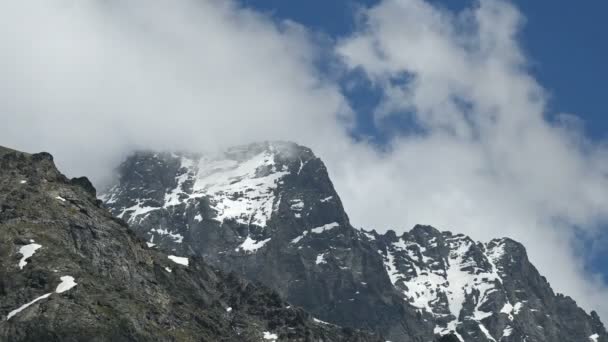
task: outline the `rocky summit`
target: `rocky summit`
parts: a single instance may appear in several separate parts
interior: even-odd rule
[[[310,149],[289,142],[266,142],[231,148],[221,153],[203,154],[140,152],[129,157],[119,166],[119,180],[100,197],[115,216],[127,222],[134,231],[151,249],[195,259],[200,258],[224,271],[233,271],[250,280],[258,281],[272,288],[293,305],[304,308],[319,319],[337,325],[374,331],[393,341],[447,341],[608,342],[606,331],[595,312],[587,313],[569,297],[554,293],[549,284],[529,261],[523,245],[507,238],[496,239],[486,243],[477,242],[465,236],[441,231],[429,226],[417,226],[399,236],[391,230],[383,234],[353,228],[323,164]]]
[[[96,197],[96,190],[86,178],[68,179],[55,168],[52,157],[49,153],[27,154],[0,147],[0,341],[300,341],[380,341],[378,337],[329,324],[284,301],[277,292],[207,265],[198,254],[179,249],[169,253],[148,246],[121,220],[113,217]],[[161,234],[167,241],[172,237]]]

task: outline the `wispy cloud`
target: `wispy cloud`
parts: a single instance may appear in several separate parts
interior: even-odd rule
[[[5,123],[0,128],[3,143],[27,150],[48,150],[56,152],[58,161],[72,173],[86,173],[98,180],[107,173],[107,165],[118,162],[124,152],[136,148],[197,149],[274,138],[306,140],[315,137],[331,137],[341,132],[335,117],[349,112],[336,85],[327,82],[315,72],[314,64],[318,51],[303,27],[291,22],[275,23],[263,15],[240,8],[230,1],[75,1],[50,1],[3,2],[0,7],[2,53],[0,57],[0,111]]]
[[[337,179],[354,220],[366,226],[380,225],[402,228],[421,222],[466,233],[481,239],[502,236],[511,236],[525,242],[534,261],[558,290],[572,295],[586,307],[600,309],[606,318],[608,311],[606,286],[592,276],[584,274],[581,260],[576,256],[573,227],[582,228],[593,235],[608,216],[608,193],[606,148],[585,139],[572,116],[560,116],[565,120],[547,121],[545,92],[527,70],[527,60],[518,40],[523,19],[517,9],[504,1],[482,0],[472,8],[459,13],[448,12],[419,0],[386,0],[365,12],[360,31],[340,43],[337,49],[349,67],[362,69],[371,80],[382,87],[385,95],[375,114],[379,125],[392,116],[413,115],[423,133],[412,136],[396,136],[390,143],[390,151],[380,155],[371,153],[346,169]],[[394,82],[401,75],[407,75],[407,82]]]

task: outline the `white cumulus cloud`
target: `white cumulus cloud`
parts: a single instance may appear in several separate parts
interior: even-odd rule
[[[586,140],[571,117],[563,115],[566,120],[547,121],[546,94],[527,69],[527,60],[518,40],[523,18],[516,8],[504,1],[482,0],[470,9],[457,13],[447,11],[420,0],[387,0],[364,12],[360,31],[340,42],[337,50],[349,68],[363,70],[369,79],[383,89],[383,98],[374,115],[378,125],[390,124],[389,117],[411,115],[421,130],[420,134],[394,137],[387,152],[375,153],[362,146],[350,164],[338,169],[336,179],[354,221],[367,227],[395,227],[398,231],[417,223],[428,223],[485,240],[501,236],[510,236],[526,244],[532,259],[557,290],[573,296],[586,308],[597,308],[606,318],[608,311],[606,286],[594,276],[585,273],[582,262],[577,256],[573,226],[585,230],[592,236],[606,220],[608,212],[608,190],[606,148]],[[398,77],[406,77],[408,81],[400,82]]]

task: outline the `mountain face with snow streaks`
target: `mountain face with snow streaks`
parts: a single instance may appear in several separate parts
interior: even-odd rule
[[[392,231],[382,234],[352,227],[322,161],[307,148],[288,142],[266,142],[231,148],[221,153],[204,154],[140,152],[129,157],[119,168],[119,181],[100,197],[115,215],[124,220],[153,248],[184,255],[202,256],[207,262],[272,287],[294,305],[302,307],[321,320],[340,325],[376,331],[393,341],[432,341],[440,338],[464,341],[608,341],[605,329],[595,313],[587,314],[570,298],[553,292],[550,286],[529,261],[522,245],[505,237],[482,244],[462,235],[443,232],[428,226],[417,226],[399,236]]]
[[[148,247],[123,221],[112,216],[96,197],[96,190],[86,178],[68,179],[56,169],[51,155],[47,153],[28,154],[0,147],[0,341],[278,341],[381,341],[378,337],[324,323],[304,311],[285,302],[276,292],[210,266],[196,255],[178,252],[164,253],[157,249]],[[178,241],[167,235],[167,241]]]

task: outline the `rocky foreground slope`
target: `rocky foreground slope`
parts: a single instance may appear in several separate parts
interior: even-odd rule
[[[284,302],[276,292],[240,279],[233,274],[227,274],[209,266],[196,253],[168,255],[150,248],[130,230],[124,222],[111,216],[95,197],[95,190],[86,178],[68,179],[55,168],[51,155],[44,153],[30,155],[0,147],[0,341],[285,341],[378,341],[373,336],[321,322],[305,312]]]
[[[569,297],[554,293],[548,283],[531,264],[522,245],[509,239],[498,239],[485,243],[476,242],[465,236],[437,230],[427,226],[418,226],[400,236],[391,231],[381,234],[353,228],[332,185],[323,162],[307,148],[290,143],[275,142],[236,147],[215,155],[199,154],[140,152],[128,158],[119,168],[120,179],[101,198],[117,217],[125,220],[151,247],[181,255],[198,256],[223,269],[234,271],[272,287],[290,302],[304,308],[322,320],[345,326],[367,329],[382,333],[393,341],[430,341],[441,336],[462,341],[555,341],[574,342],[593,341],[608,342],[604,327],[595,313],[587,314]]]

